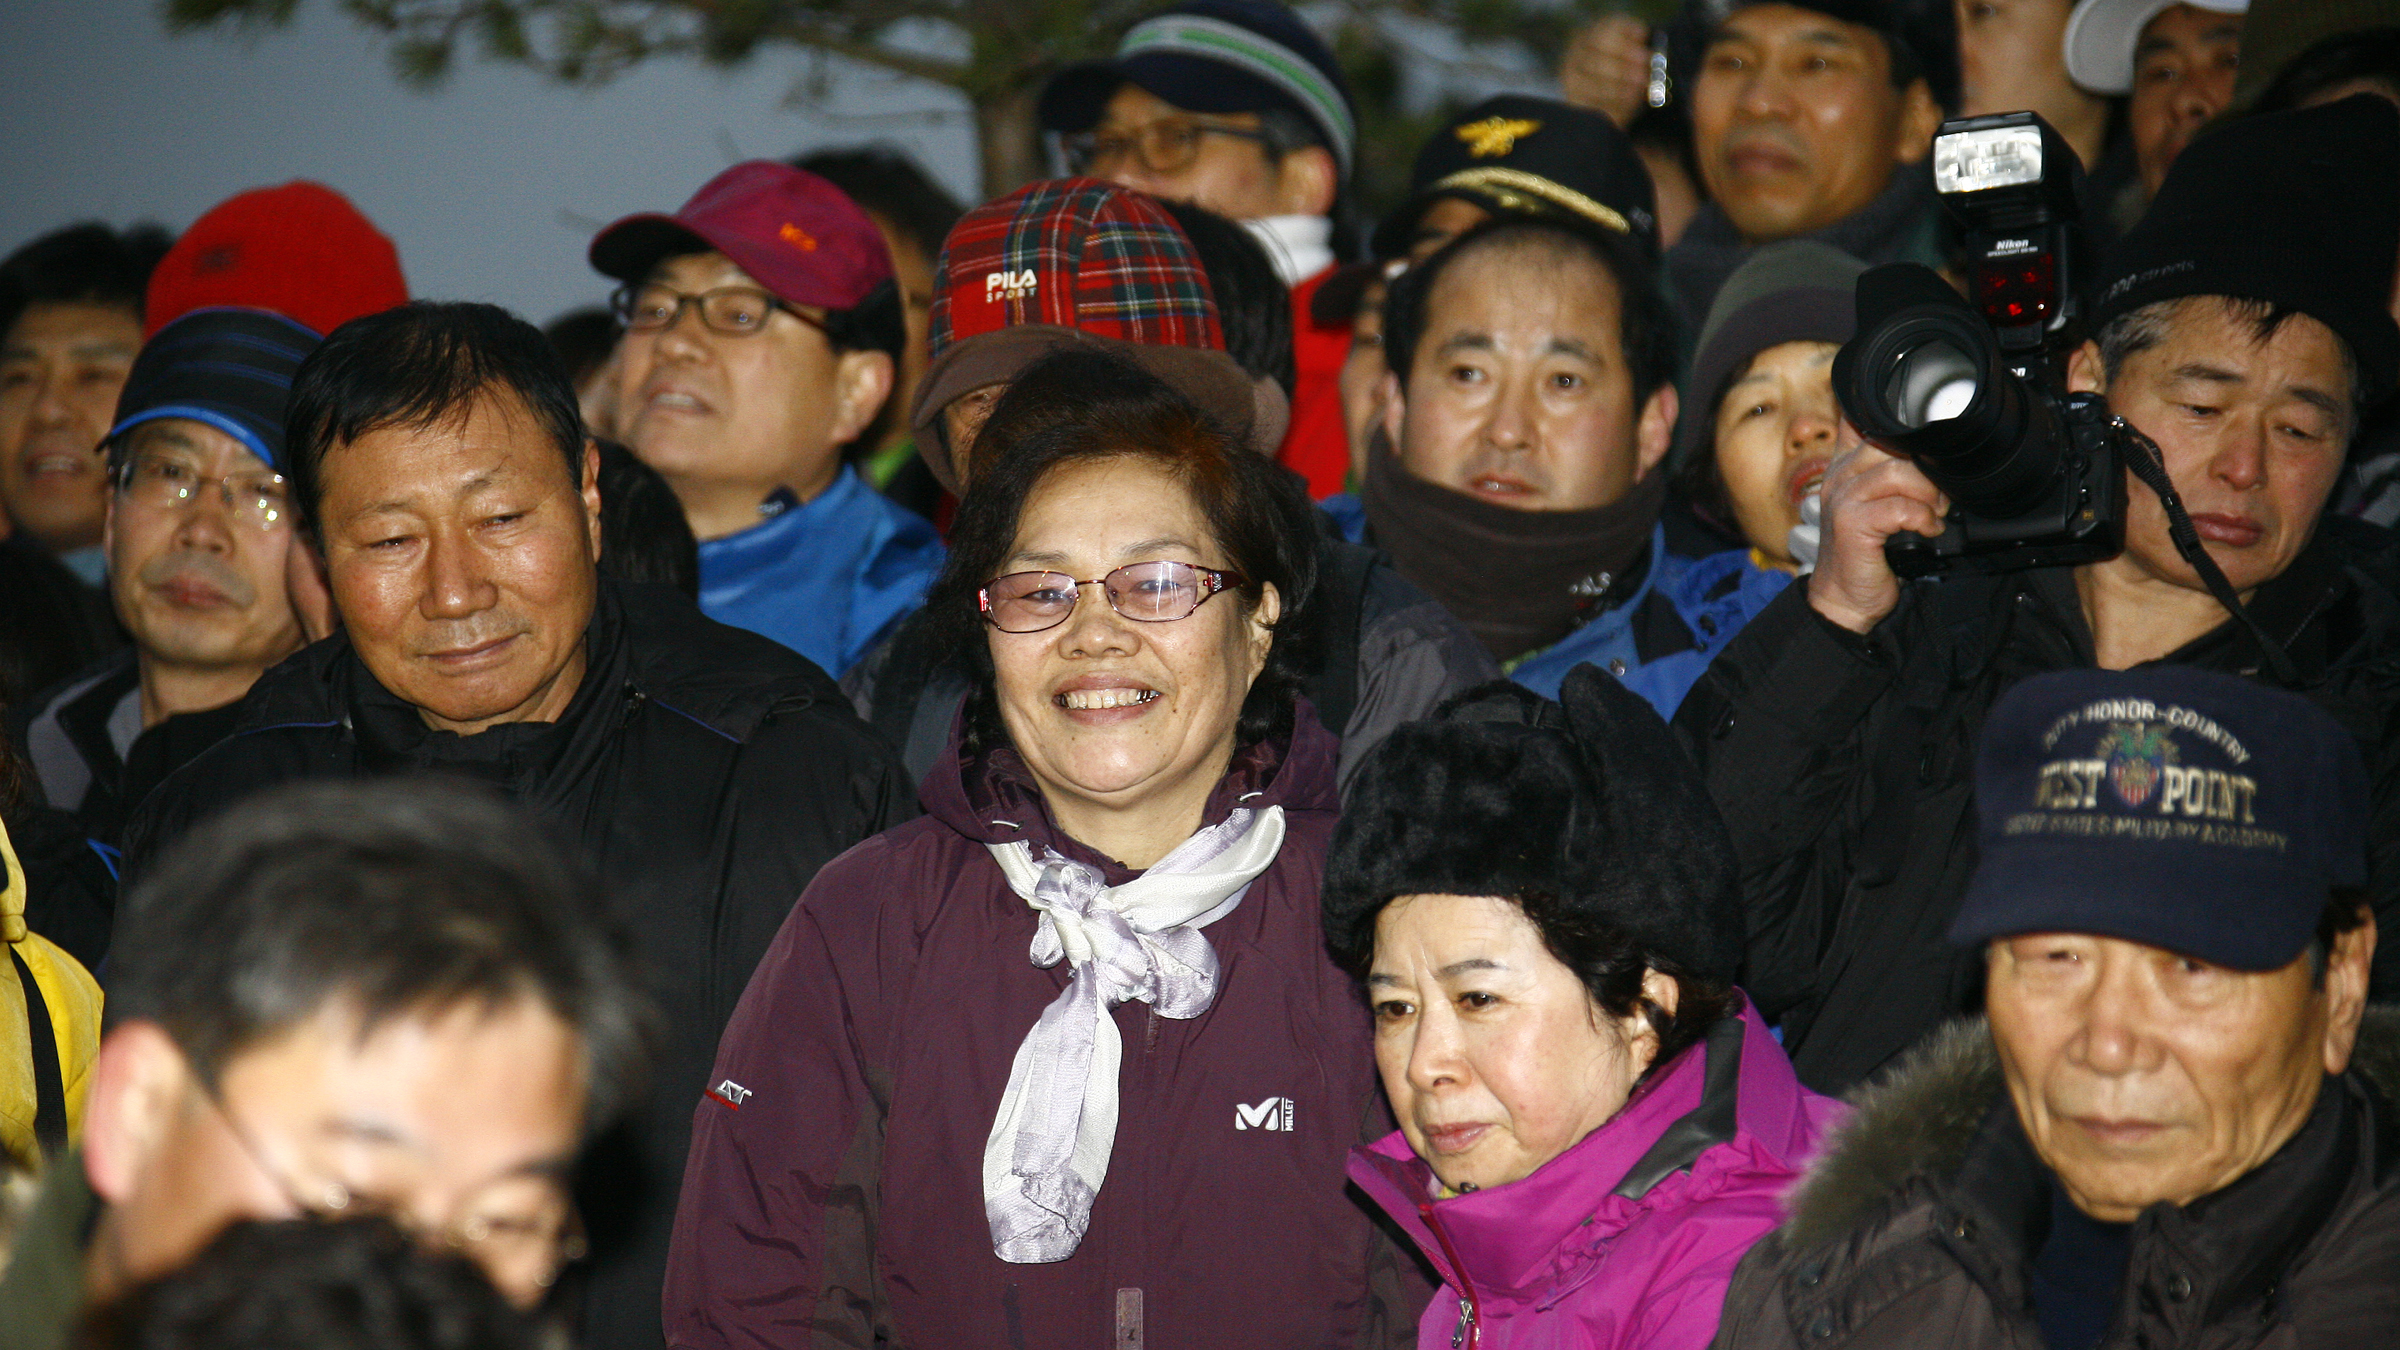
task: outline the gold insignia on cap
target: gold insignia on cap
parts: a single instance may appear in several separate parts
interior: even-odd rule
[[[1461,125],[1454,129],[1454,134],[1468,145],[1471,157],[1476,158],[1505,155],[1511,152],[1517,140],[1535,134],[1542,125],[1541,121],[1529,119],[1507,119],[1494,116],[1475,122]]]
[[[785,242],[803,251],[812,252],[818,248],[818,242],[813,236],[796,224],[787,221],[783,223],[778,232],[780,238]]]

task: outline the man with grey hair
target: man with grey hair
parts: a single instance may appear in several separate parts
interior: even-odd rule
[[[1834,1092],[1864,1081],[1936,1024],[1977,1004],[1980,968],[1940,942],[1973,870],[1969,753],[1988,710],[2013,684],[2040,671],[2174,662],[2302,690],[2358,736],[2375,784],[2400,784],[2400,742],[2389,714],[2400,692],[2400,577],[2389,533],[2325,513],[2360,416],[2400,376],[2400,330],[2384,307],[2400,237],[2400,113],[2378,99],[2254,117],[2195,142],[2170,175],[2156,207],[2113,256],[2090,313],[2098,337],[2074,355],[2068,377],[2152,442],[2190,523],[2182,546],[2158,492],[2130,483],[2123,553],[2102,562],[1903,584],[1885,562],[1884,541],[1899,530],[1939,535],[1951,504],[1915,464],[1868,445],[1835,459],[1826,476],[1819,568],[1755,617],[1695,687],[1677,717],[1741,846],[1753,913],[1743,985],[1781,1027],[1804,1082]],[[2400,790],[2383,787],[2376,798],[2368,899],[2383,914],[2400,898]],[[2400,989],[2400,965],[2385,957],[2376,989]]]
[[[1985,970],[1988,1017],[1948,1027],[1861,1097],[1854,1117],[1789,1198],[1787,1222],[1746,1257],[1731,1286],[1717,1346],[1756,1350],[1804,1345],[1994,1347],[2389,1345],[2400,1341],[2400,1180],[2389,1163],[2400,1142],[2392,1093],[2400,1084],[2400,1016],[2366,1005],[2377,926],[2358,889],[2368,870],[2369,788],[2353,735],[2305,698],[2231,675],[2163,665],[2130,672],[2061,671],[2025,680],[1994,707],[1974,768],[1982,862],[1948,935]]]

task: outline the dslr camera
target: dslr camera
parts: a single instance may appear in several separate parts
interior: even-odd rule
[[[1836,395],[1852,422],[1871,442],[1912,459],[1952,503],[1940,535],[1893,534],[1885,555],[1899,577],[1990,572],[2097,561],[2123,548],[2125,505],[2124,448],[2101,396],[2065,390],[2064,363],[2084,338],[2079,314],[2080,232],[2074,191],[2081,169],[2073,151],[2037,113],[2014,112],[1946,121],[1935,137],[1932,157],[1937,189],[1963,233],[1970,301],[1927,267],[1902,263],[1869,270],[1856,283],[1856,335],[1839,351],[1832,371]]]

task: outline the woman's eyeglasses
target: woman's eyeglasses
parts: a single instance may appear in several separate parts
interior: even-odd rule
[[[1005,633],[1035,633],[1059,626],[1072,614],[1084,586],[1100,586],[1112,609],[1127,620],[1154,623],[1173,622],[1190,616],[1208,597],[1246,583],[1239,573],[1172,561],[1136,563],[1113,570],[1100,579],[1078,580],[1057,571],[1031,571],[1008,574],[990,581],[979,593],[979,607],[989,622]]]

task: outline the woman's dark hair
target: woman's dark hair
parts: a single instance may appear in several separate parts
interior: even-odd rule
[[[576,393],[550,344],[540,330],[498,306],[482,303],[417,301],[343,323],[300,364],[294,376],[286,420],[287,473],[303,523],[314,533],[323,492],[321,465],[326,452],[375,430],[429,428],[467,417],[479,400],[504,391],[519,399],[566,460],[570,481],[581,485],[585,434]]]
[[[1643,1016],[1659,1038],[1658,1050],[1644,1074],[1657,1071],[1704,1038],[1712,1026],[1740,1009],[1739,997],[1730,982],[1702,977],[1637,943],[1620,929],[1594,919],[1586,908],[1554,894],[1529,890],[1513,898],[1540,934],[1546,949],[1572,970],[1601,1009],[1613,1017]],[[1643,995],[1644,976],[1653,969],[1677,984],[1676,1008],[1670,1013]]]
[[[699,593],[699,565],[696,540],[678,499],[662,476],[617,441],[595,437],[599,453],[602,547],[598,566],[601,573],[621,580],[670,584],[696,600]]]
[[[1225,338],[1226,351],[1251,377],[1276,380],[1288,396],[1296,385],[1292,295],[1259,240],[1239,223],[1198,205],[1161,198],[1157,203],[1172,216],[1189,241],[1209,283]]]
[[[1620,928],[1596,917],[1588,905],[1550,891],[1527,889],[1508,897],[1535,927],[1547,951],[1574,972],[1596,1005],[1607,1015],[1620,1018],[1642,1015],[1659,1038],[1659,1048],[1645,1071],[1644,1078],[1671,1064],[1683,1051],[1702,1041],[1718,1022],[1739,1012],[1742,998],[1730,981],[1702,976],[1644,946]],[[1351,913],[1327,916],[1329,950],[1338,965],[1363,981],[1372,963],[1376,920],[1396,896],[1387,896],[1357,907]],[[1676,1007],[1671,1013],[1643,995],[1644,977],[1654,970],[1676,983]]]
[[[1009,557],[1027,501],[1053,471],[1068,465],[1121,457],[1145,458],[1166,468],[1186,486],[1230,567],[1246,579],[1238,594],[1246,611],[1258,603],[1264,585],[1275,586],[1281,605],[1269,654],[1241,709],[1236,738],[1245,744],[1289,733],[1303,675],[1314,657],[1318,541],[1313,508],[1297,478],[1247,446],[1157,377],[1113,354],[1078,348],[1042,357],[1012,383],[976,439],[976,471],[952,527],[948,562],[927,596],[927,610],[939,636],[934,649],[957,652],[974,687],[967,704],[966,737],[969,754],[1006,741],[992,694],[994,674],[978,594]]]
[[[1383,310],[1383,343],[1389,368],[1406,384],[1418,342],[1425,336],[1430,298],[1443,273],[1460,261],[1488,249],[1533,246],[1583,258],[1613,279],[1617,290],[1619,339],[1637,406],[1674,379],[1678,363],[1675,317],[1641,244],[1629,236],[1579,219],[1509,215],[1492,218],[1463,233],[1391,282]]]

